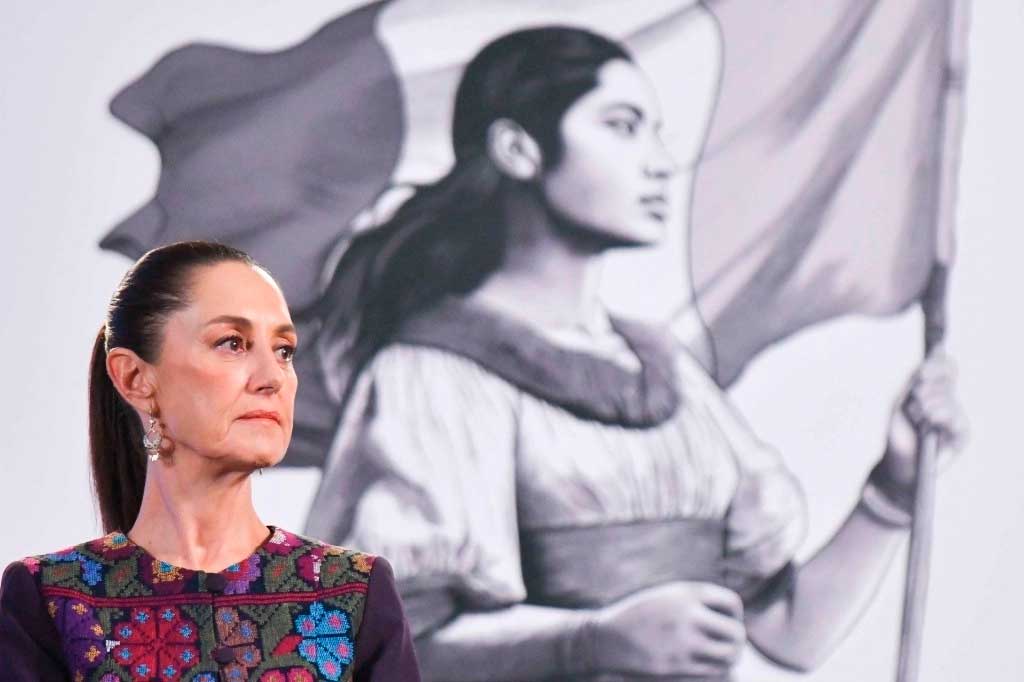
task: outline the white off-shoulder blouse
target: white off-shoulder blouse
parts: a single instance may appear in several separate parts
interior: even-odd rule
[[[573,582],[619,581],[612,566],[636,563],[635,573],[657,576],[662,569],[646,566],[644,555],[676,551],[683,560],[664,558],[662,568],[686,562],[689,530],[668,530],[684,522],[717,539],[708,551],[719,555],[713,575],[746,594],[787,566],[805,531],[805,506],[800,488],[775,451],[757,439],[700,364],[678,343],[663,339],[674,400],[662,415],[617,419],[557,397],[567,384],[585,404],[590,394],[644,392],[655,380],[635,381],[645,360],[611,322],[582,330],[544,332],[462,303],[426,321],[427,339],[413,335],[382,348],[360,373],[329,457],[307,530],[311,534],[390,558],[403,596],[443,589],[459,609],[491,608],[525,601],[588,605],[592,591]],[[542,365],[539,371],[519,381],[516,361],[490,361],[494,354],[514,350]],[[613,367],[608,371],[563,372],[596,358]],[[551,590],[542,572],[566,572]],[[558,555],[549,560],[534,553]]]

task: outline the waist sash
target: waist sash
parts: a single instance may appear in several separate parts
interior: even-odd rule
[[[525,530],[521,533],[522,568],[529,602],[559,607],[588,608],[604,606],[641,589],[678,580],[722,583],[721,561],[724,551],[725,525],[722,519],[678,519],[568,528]]]

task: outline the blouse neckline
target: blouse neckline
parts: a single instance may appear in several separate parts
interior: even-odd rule
[[[199,575],[221,574],[238,571],[244,565],[252,562],[254,557],[266,549],[272,541],[280,542],[284,532],[275,526],[267,525],[268,534],[263,540],[248,556],[217,571],[206,571],[178,566],[158,558],[144,547],[131,539],[126,532],[116,531],[107,536],[110,542],[116,545],[121,545],[126,549],[130,549],[147,563],[151,562],[152,566],[161,573],[184,576]]]
[[[621,337],[639,361],[639,370],[630,369],[611,358],[558,344],[527,324],[454,295],[445,299],[429,310],[408,320],[396,333],[395,342],[441,349],[469,359],[528,393],[560,407],[581,418],[624,427],[647,428],[662,424],[676,414],[681,402],[674,350],[664,332],[651,325],[610,316],[611,329]]]

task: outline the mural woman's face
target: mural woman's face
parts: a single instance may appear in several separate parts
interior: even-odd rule
[[[291,361],[297,339],[282,292],[265,273],[244,263],[228,262],[198,269],[193,279],[190,306],[172,314],[166,321],[159,359],[155,365],[156,400],[165,434],[176,444],[207,458],[218,459],[228,468],[247,469],[271,465],[281,460],[290,441],[297,380]]]
[[[558,164],[544,174],[541,184],[549,205],[561,217],[621,245],[644,245],[656,242],[662,237],[671,212],[669,182],[677,168],[660,137],[660,115],[653,88],[638,68],[625,60],[616,59],[604,64],[598,72],[598,85],[575,102],[565,113],[560,128],[565,151]]]

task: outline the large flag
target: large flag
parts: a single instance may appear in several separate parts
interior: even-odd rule
[[[685,168],[677,180],[677,228],[659,249],[628,257],[609,273],[611,305],[652,315],[675,308],[695,320],[693,301],[710,330],[719,382],[727,385],[761,349],[808,325],[846,313],[889,314],[918,299],[935,259],[948,259],[962,69],[959,56],[964,30],[953,0],[789,0],[770,3],[682,0],[568,0],[554,4],[544,0],[393,0],[369,4],[334,20],[299,45],[281,52],[256,53],[219,46],[190,45],[170,53],[113,99],[112,112],[158,145],[164,167],[155,197],[106,236],[100,245],[136,257],[152,246],[187,238],[214,238],[246,249],[276,273],[292,306],[299,310],[313,301],[352,231],[371,228],[404,196],[402,187],[439,177],[452,162],[449,117],[461,68],[485,43],[511,30],[548,24],[580,25],[625,42],[653,83],[662,104],[667,144]],[[312,363],[302,366],[297,424],[289,464],[319,463],[339,415]]]
[[[936,261],[947,265],[952,257],[953,203],[959,145],[965,23],[963,7],[954,0],[882,0],[834,2],[797,1],[764,3],[722,1],[709,4],[723,30],[724,54],[722,90],[697,173],[692,209],[693,278],[700,311],[710,328],[717,359],[718,382],[728,384],[758,351],[808,325],[846,313],[891,314],[906,308],[921,297]]]

